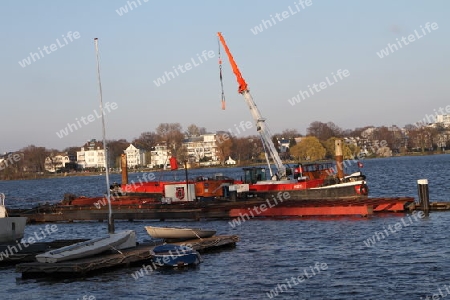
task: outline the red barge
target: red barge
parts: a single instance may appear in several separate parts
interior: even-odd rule
[[[268,167],[260,167],[244,168],[244,177],[242,181],[219,175],[210,178],[201,176],[193,180],[187,179],[181,182],[166,182],[152,181],[129,185],[126,167],[126,157],[122,155],[122,183],[111,186],[110,200],[115,219],[214,219],[235,218],[317,216],[344,215],[369,215],[375,212],[402,212],[408,209],[409,205],[414,203],[413,197],[390,198],[368,198],[369,190],[363,174],[359,171],[348,175],[344,174],[341,140],[336,140],[336,166],[326,162],[301,164],[288,168],[283,164],[272,141],[270,132],[254,101],[240,72],[221,34],[218,33],[220,41],[224,47],[239,85],[239,92],[243,95],[255,121],[257,130],[263,143]],[[60,204],[43,207],[39,207],[28,211],[27,217],[32,221],[107,220],[107,197],[98,197],[90,198],[68,195]],[[272,172],[269,156],[276,167],[276,173]]]

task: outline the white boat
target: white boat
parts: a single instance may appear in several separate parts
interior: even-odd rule
[[[129,248],[136,246],[136,235],[134,230],[126,230],[101,237],[78,243],[40,254],[36,255],[36,261],[43,263],[55,263],[70,260],[78,259],[91,256],[110,250],[117,250]]]
[[[207,230],[192,228],[168,227],[161,227],[145,226],[146,231],[152,238],[170,240],[180,240],[178,241],[184,240],[202,238],[207,238],[212,236],[217,232],[214,230]]]
[[[2,193],[0,193],[0,243],[9,243],[19,241],[23,238],[27,219],[26,217],[9,217],[5,205],[5,195]]]

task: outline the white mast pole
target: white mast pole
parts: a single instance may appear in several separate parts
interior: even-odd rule
[[[109,174],[108,159],[106,143],[105,122],[105,115],[103,106],[102,91],[100,72],[99,56],[98,45],[98,38],[94,38],[95,49],[96,53],[97,67],[98,82],[99,88],[99,95],[100,107],[102,116],[101,121],[102,119],[102,134],[103,138],[104,156],[104,162],[106,179],[107,191],[107,198],[109,211],[108,226],[108,231],[110,234],[114,234],[114,225],[112,216],[111,199],[110,187],[109,178]]]

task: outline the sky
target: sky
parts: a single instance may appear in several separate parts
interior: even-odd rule
[[[3,2],[0,14],[0,38],[2,46],[0,60],[0,94],[1,104],[0,153],[18,150],[29,145],[61,150],[71,146],[81,147],[88,139],[102,139],[102,129],[94,38],[98,38],[99,58],[103,102],[105,106],[106,138],[132,140],[143,132],[152,131],[161,123],[180,123],[185,130],[192,123],[211,132],[230,129],[237,137],[257,134],[255,128],[238,127],[253,119],[244,99],[237,91],[238,85],[222,47],[224,93],[226,98],[226,110],[221,110],[221,89],[219,76],[217,31],[221,31],[248,85],[253,98],[272,133],[278,133],[286,129],[295,129],[304,135],[311,121],[332,122],[344,129],[368,126],[402,126],[415,123],[450,104],[448,93],[450,38],[450,1],[385,0],[371,1],[347,0],[339,1],[295,0],[222,1],[210,0],[186,1],[122,0],[38,1],[24,0]]]

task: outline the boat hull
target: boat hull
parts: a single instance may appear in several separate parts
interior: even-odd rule
[[[359,182],[354,182],[335,184],[336,185],[322,186],[318,185],[313,187],[305,187],[305,185],[301,183],[287,184],[255,184],[249,187],[249,194],[263,198],[280,197],[280,193],[284,194],[283,198],[292,200],[317,199],[334,199],[350,197],[368,197],[368,187],[364,181],[357,181]]]
[[[207,238],[212,236],[217,232],[214,230],[208,230],[185,228],[161,227],[145,226],[146,231],[152,238],[159,239],[171,240],[175,241],[176,240],[180,241],[185,240],[203,238]]]
[[[202,260],[202,259],[199,253],[191,248],[186,246],[182,246],[166,244],[167,245],[156,246],[152,251],[152,260],[155,265],[159,267],[170,267],[168,268],[181,267],[194,266],[199,264]]]

